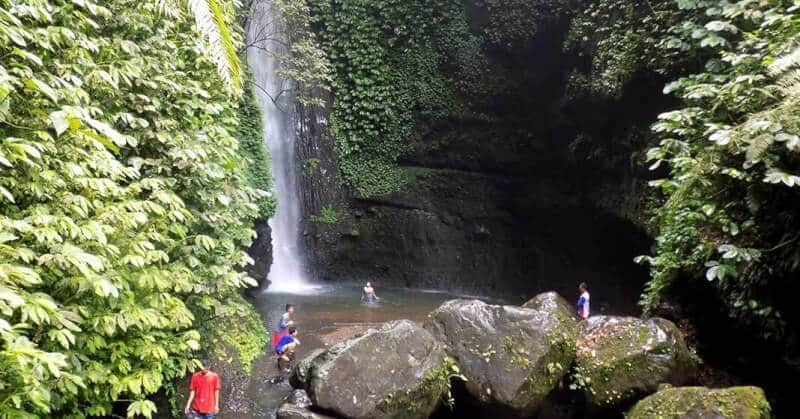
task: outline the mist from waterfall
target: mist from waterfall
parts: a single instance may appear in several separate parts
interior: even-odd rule
[[[251,17],[246,36],[247,47],[247,60],[255,82],[255,93],[262,110],[263,135],[270,154],[273,192],[277,197],[277,211],[270,220],[273,261],[267,278],[270,282],[268,292],[302,292],[311,288],[306,281],[298,244],[300,214],[299,193],[297,180],[298,172],[295,159],[295,111],[291,80],[282,79],[279,74],[281,56],[286,53],[285,33],[279,11],[270,0],[255,0],[251,9]]]

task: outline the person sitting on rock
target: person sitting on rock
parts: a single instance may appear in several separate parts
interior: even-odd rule
[[[371,304],[380,299],[376,294],[370,282],[367,282],[363,289],[361,301],[368,304]]]
[[[279,320],[275,330],[273,333],[273,340],[272,342],[273,346],[277,345],[281,338],[286,335],[289,327],[295,325],[291,318],[294,312],[294,304],[286,304],[285,311],[281,316]]]
[[[590,311],[590,295],[588,291],[588,286],[585,282],[579,283],[579,289],[580,295],[578,300],[577,307],[579,317],[584,319],[589,317]]]
[[[293,325],[288,328],[288,334],[282,336],[274,348],[276,353],[280,357],[278,362],[280,368],[281,365],[281,360],[288,364],[294,357],[295,348],[300,345],[300,341],[297,338],[298,331]]]

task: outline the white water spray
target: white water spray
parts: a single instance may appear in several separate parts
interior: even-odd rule
[[[278,203],[276,212],[270,220],[273,260],[267,279],[271,282],[268,292],[302,292],[313,288],[306,282],[298,245],[300,210],[295,161],[295,110],[293,105],[292,82],[281,78],[278,73],[280,66],[280,56],[286,53],[284,29],[281,24],[280,11],[268,0],[256,0],[251,7],[252,14],[246,37],[248,62],[254,78],[256,96],[261,107],[263,118],[263,136],[270,153],[273,191],[277,196]]]

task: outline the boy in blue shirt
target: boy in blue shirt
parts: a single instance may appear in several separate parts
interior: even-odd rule
[[[281,336],[280,340],[275,344],[274,349],[279,358],[279,368],[280,366],[280,361],[291,362],[291,360],[294,356],[295,349],[300,345],[300,341],[296,338],[298,331],[293,325],[288,328],[288,334]]]

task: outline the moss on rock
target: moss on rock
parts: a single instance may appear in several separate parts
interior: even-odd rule
[[[674,324],[666,320],[657,318],[646,320],[629,317],[597,316],[580,323],[577,353],[577,370],[581,371],[584,389],[592,407],[602,409],[615,407],[656,391],[661,383],[679,385],[685,383],[693,374],[696,364],[679,331]]]
[[[451,300],[443,304],[432,313],[425,327],[447,344],[449,353],[458,363],[467,379],[466,390],[474,398],[482,403],[495,406],[521,416],[535,414],[545,399],[561,380],[574,360],[577,324],[568,311],[562,311],[558,305],[541,306],[537,309],[509,306],[489,305],[477,300]]]
[[[757,387],[748,386],[720,389],[711,389],[703,387],[688,387],[668,388],[660,391],[638,402],[626,415],[627,419],[710,418],[739,419],[767,419],[771,417],[771,408],[762,389]]]

